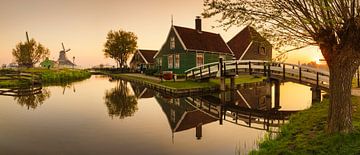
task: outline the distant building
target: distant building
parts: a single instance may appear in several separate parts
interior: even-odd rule
[[[40,66],[44,68],[49,68],[47,69],[53,68],[57,66],[57,62],[52,60],[49,60],[49,58],[46,58],[45,60],[40,63]]]
[[[155,66],[155,60],[154,58],[155,54],[159,51],[155,50],[150,50],[138,49],[132,58],[130,62],[130,67],[132,70],[143,71],[150,68],[154,68]]]
[[[15,62],[11,62],[13,63],[8,64],[7,68],[18,68],[20,66]]]
[[[231,49],[235,56],[236,60],[271,60],[272,58],[272,45],[253,28],[251,26],[247,26],[230,40],[227,44]]]
[[[183,74],[187,70],[194,67],[203,65],[207,63],[215,62],[219,61],[219,58],[223,58],[225,60],[230,60],[233,58],[233,54],[231,50],[223,39],[219,34],[203,31],[200,17],[195,18],[195,29],[171,25],[168,36],[163,45],[159,51],[155,56],[156,61],[158,66],[161,66],[162,71],[167,71],[172,72],[176,74]]]

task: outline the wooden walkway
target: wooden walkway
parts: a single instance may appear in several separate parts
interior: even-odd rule
[[[322,70],[305,66],[287,63],[256,60],[239,60],[237,61],[224,61],[221,63],[217,62],[205,64],[201,66],[195,67],[185,71],[186,77],[188,79],[196,80],[200,80],[208,78],[223,77],[229,77],[238,75],[243,74],[254,74],[267,76],[273,78],[293,81],[299,83],[304,83],[312,85],[325,89],[329,89],[329,72]]]

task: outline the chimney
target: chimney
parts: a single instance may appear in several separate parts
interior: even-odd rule
[[[200,16],[196,16],[195,23],[195,29],[199,32],[201,32],[202,31],[201,18]]]

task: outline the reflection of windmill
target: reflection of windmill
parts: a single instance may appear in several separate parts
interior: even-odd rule
[[[69,60],[66,56],[66,52],[68,52],[72,49],[68,49],[66,50],[63,43],[62,44],[62,48],[64,48],[60,51],[59,56],[58,62],[60,66],[68,67],[72,67],[76,65],[75,64]]]

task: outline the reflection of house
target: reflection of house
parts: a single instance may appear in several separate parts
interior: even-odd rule
[[[168,34],[168,36],[164,44],[159,51],[155,56],[158,65],[160,65],[163,71],[169,71],[173,72],[177,74],[182,74],[188,69],[208,63],[215,62],[219,61],[220,56],[221,57],[230,61],[233,57],[233,54],[231,50],[227,45],[223,39],[219,34],[203,31],[202,30],[201,20],[198,16],[195,21],[195,29],[188,28],[177,26],[172,25]]]
[[[154,67],[154,62],[155,64],[154,57],[153,59],[154,55],[158,52],[155,50],[148,50],[138,49],[132,58],[130,62],[130,68],[134,70],[144,71],[146,69]]]
[[[199,140],[202,136],[202,125],[204,125],[218,120],[216,118],[205,113],[201,111],[197,108],[187,103],[184,98],[171,98],[167,99],[159,96],[156,96],[156,98],[167,118],[170,126],[173,133],[178,132],[184,131],[192,128],[196,128],[196,136]]]
[[[271,60],[272,56],[272,45],[253,28],[249,26],[247,26],[240,32],[236,35],[227,43],[233,52],[236,58],[236,60]]]
[[[272,108],[271,97],[271,85],[269,84],[267,84],[263,86],[259,86],[252,88],[247,88],[236,90],[234,97],[233,103],[238,106],[245,108],[260,110],[269,110]]]
[[[150,98],[154,97],[154,91],[145,87],[145,86],[135,84],[131,84],[131,86],[135,94],[135,95],[138,99],[143,98]]]

